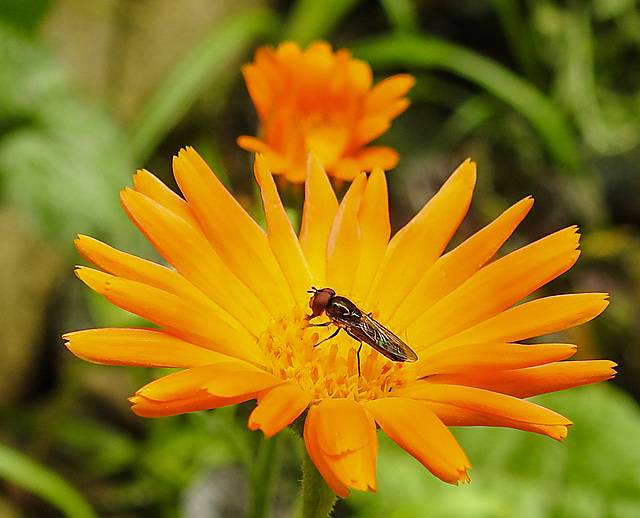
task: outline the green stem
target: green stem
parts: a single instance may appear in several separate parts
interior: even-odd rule
[[[303,474],[301,492],[301,506],[298,506],[299,512],[293,515],[303,518],[326,518],[331,515],[337,496],[328,485],[313,463],[304,447],[303,454],[302,470]]]
[[[248,518],[264,518],[270,515],[271,506],[275,484],[278,463],[277,463],[279,448],[281,442],[280,433],[268,439],[263,440],[260,449],[256,462],[255,467],[251,474],[251,481],[250,504]]]

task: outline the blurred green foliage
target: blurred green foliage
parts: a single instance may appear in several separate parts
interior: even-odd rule
[[[586,357],[606,356],[622,363],[618,382],[637,400],[640,396],[639,312],[640,304],[640,174],[640,6],[632,0],[422,2],[417,0],[250,2],[217,2],[227,8],[222,23],[203,31],[176,63],[163,62],[166,52],[155,51],[147,69],[134,71],[136,80],[151,87],[126,117],[119,108],[128,101],[123,57],[134,53],[135,35],[160,5],[155,2],[5,1],[0,10],[0,205],[18,211],[41,239],[53,242],[70,254],[74,234],[87,233],[126,250],[156,257],[122,215],[117,196],[137,167],[147,167],[170,184],[170,157],[183,145],[194,144],[244,204],[259,218],[249,156],[235,145],[236,136],[255,132],[256,117],[242,82],[240,66],[258,45],[292,39],[304,44],[321,37],[371,63],[376,78],[406,70],[417,77],[410,108],[379,141],[400,150],[402,162],[389,176],[393,223],[397,228],[420,208],[445,177],[467,155],[479,162],[480,182],[464,233],[472,232],[519,198],[533,193],[538,204],[513,240],[525,242],[577,221],[587,230],[579,266],[551,286],[552,291],[611,291],[613,303],[605,315],[570,338],[579,342]],[[64,353],[58,335],[67,329],[140,323],[73,284],[69,258],[67,278],[51,304],[50,324],[42,332],[40,362],[28,375],[39,378],[32,391],[0,414],[0,475],[6,482],[0,505],[14,516],[149,516],[160,517],[195,516],[194,506],[215,516],[237,515],[221,491],[239,468],[239,484],[229,491],[237,502],[261,491],[265,502],[272,500],[274,513],[285,514],[293,502],[298,474],[297,442],[283,433],[286,449],[245,429],[249,405],[153,421],[132,417],[124,399],[155,375],[148,370],[90,366]],[[474,466],[471,485],[449,488],[380,434],[379,494],[354,494],[337,508],[336,516],[627,517],[640,512],[639,446],[640,418],[636,402],[614,388],[598,386],[535,399],[576,421],[564,445],[518,431],[487,429],[454,430]],[[95,48],[105,45],[96,30],[107,25],[114,36],[103,48],[111,67],[101,91],[82,85],[88,65],[66,59],[87,50],[68,27],[84,25],[87,15],[96,21]],[[299,217],[296,192],[287,192],[292,219]],[[149,80],[155,61],[167,67],[156,82]],[[167,11],[164,27],[174,27],[178,17]],[[265,504],[263,510],[241,509],[255,517],[271,509]],[[74,15],[83,22],[64,24],[59,19]],[[59,26],[67,46],[52,37]],[[196,12],[207,4],[187,1]],[[278,480],[274,491],[266,480]]]

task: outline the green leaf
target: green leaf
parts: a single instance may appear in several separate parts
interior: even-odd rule
[[[304,47],[309,43],[317,39],[326,38],[331,32],[362,0],[326,0],[322,1],[312,0],[298,0],[294,6],[285,28],[282,40],[292,40]]]
[[[408,34],[420,32],[419,19],[417,8],[413,0],[380,0],[381,5],[385,11],[388,18],[395,31]]]
[[[229,67],[237,60],[240,53],[257,37],[270,34],[277,29],[278,22],[273,12],[267,9],[256,8],[241,12],[228,20],[222,27],[218,27],[198,46],[191,51],[156,89],[138,115],[130,130],[128,146],[132,155],[140,161],[147,157],[160,140],[166,135],[175,123],[192,105],[204,87],[223,80],[229,73]]]
[[[511,106],[529,121],[539,134],[553,160],[567,172],[577,173],[578,155],[573,142],[573,134],[560,108],[549,99],[533,85],[494,61],[458,45],[435,38],[407,35],[378,37],[353,47],[354,55],[369,62],[374,67],[394,67],[403,66],[423,68],[441,68],[454,73],[476,84]]]
[[[0,444],[0,477],[37,495],[57,508],[70,518],[98,518],[92,508],[80,494],[61,477],[16,451]]]

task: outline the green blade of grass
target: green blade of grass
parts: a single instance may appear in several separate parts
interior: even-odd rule
[[[525,117],[537,131],[550,156],[563,171],[575,173],[578,169],[578,154],[573,142],[572,132],[564,116],[558,106],[530,83],[494,61],[458,45],[435,38],[406,35],[378,37],[353,47],[354,55],[369,62],[373,67],[404,66],[423,68],[441,68],[454,73],[478,85],[506,103]]]
[[[98,518],[91,507],[79,493],[60,476],[38,464],[24,455],[12,449],[0,444],[0,477],[33,493],[57,508],[70,518]]]
[[[292,9],[284,31],[283,40],[292,40],[304,47],[312,41],[321,38],[325,38],[340,21],[354,9],[361,0],[326,0],[322,1],[312,0],[298,0]]]

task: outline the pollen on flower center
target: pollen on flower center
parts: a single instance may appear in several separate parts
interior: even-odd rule
[[[267,367],[273,374],[286,380],[293,381],[316,399],[330,397],[349,398],[360,401],[381,398],[406,381],[407,377],[403,371],[406,365],[391,361],[370,348],[365,344],[360,352],[361,374],[358,374],[357,359],[358,342],[342,331],[336,337],[317,345],[322,340],[336,331],[334,326],[321,327],[309,326],[304,314],[309,312],[299,305],[288,314],[272,321],[260,338],[259,343],[267,359]]]

